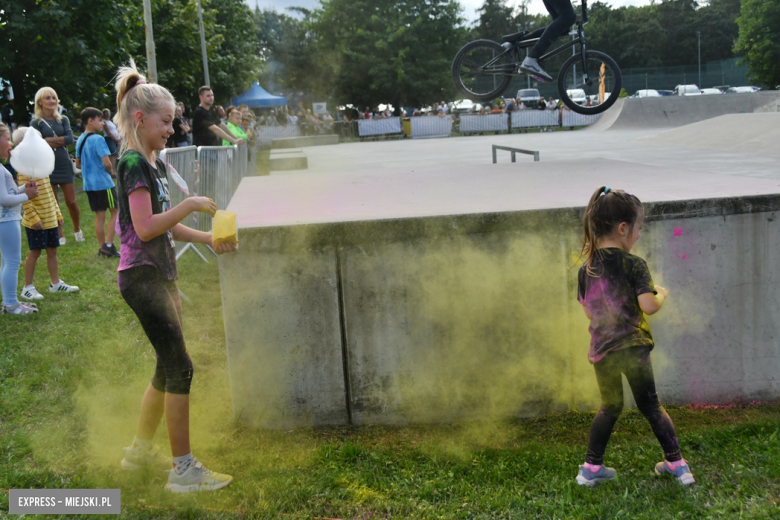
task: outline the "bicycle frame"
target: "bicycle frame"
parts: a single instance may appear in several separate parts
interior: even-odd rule
[[[587,4],[587,0],[582,0],[582,20],[577,21],[577,38],[563,44],[540,57],[538,61],[543,61],[559,54],[569,48],[579,44],[583,70],[583,76],[586,82],[590,85],[589,72],[588,74],[586,55],[586,43],[584,31],[584,25],[589,22]],[[518,62],[522,61],[522,57],[519,50],[521,49],[533,46],[540,38],[517,41],[482,67],[490,67],[500,58],[514,51]],[[524,75],[516,71],[517,67],[513,66],[511,71],[503,71],[500,69],[490,72],[486,71],[483,73],[498,75]]]

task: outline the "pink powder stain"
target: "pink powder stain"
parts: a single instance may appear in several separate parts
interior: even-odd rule
[[[686,259],[686,256],[688,255],[684,254],[682,255],[682,259]]]
[[[675,237],[676,236],[682,236],[682,229],[680,228],[675,228],[673,233]]]

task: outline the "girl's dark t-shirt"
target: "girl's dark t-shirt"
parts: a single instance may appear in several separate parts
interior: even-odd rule
[[[652,349],[654,344],[652,336],[644,314],[639,305],[638,296],[645,293],[657,294],[646,262],[641,258],[626,252],[619,248],[603,248],[596,251],[591,271],[597,276],[589,276],[585,265],[580,268],[578,276],[578,301],[587,308],[592,316],[589,329],[591,336],[591,343],[588,357],[591,363],[598,363],[608,352],[636,346],[646,346]]]
[[[153,214],[159,214],[169,210],[171,206],[166,167],[163,161],[156,159],[154,168],[138,151],[129,150],[121,156],[117,169],[119,213],[117,223],[121,244],[121,255],[118,272],[143,265],[149,265],[157,268],[166,280],[177,280],[174,241],[170,230],[146,242],[142,241],[135,231],[130,213],[129,196],[136,189],[145,188],[149,191]]]

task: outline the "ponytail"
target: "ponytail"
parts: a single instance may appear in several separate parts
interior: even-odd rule
[[[593,263],[598,250],[598,240],[610,235],[620,223],[625,222],[633,229],[639,215],[643,210],[641,203],[637,197],[622,190],[614,190],[607,186],[600,186],[591,197],[583,217],[583,229],[582,246],[580,257],[586,257],[585,264],[588,275],[593,276],[598,276],[593,269]]]
[[[138,130],[138,125],[135,119],[135,113],[139,110],[145,114],[151,114],[159,112],[166,108],[175,107],[175,100],[167,89],[157,84],[147,82],[146,78],[137,70],[134,60],[130,59],[129,65],[119,68],[115,85],[117,110],[113,119],[122,140],[120,154],[129,148],[142,150],[143,146]]]

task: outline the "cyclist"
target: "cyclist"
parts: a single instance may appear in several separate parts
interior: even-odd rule
[[[538,29],[527,35],[523,39],[540,38],[530,50],[519,68],[519,72],[527,74],[543,81],[552,81],[553,79],[541,66],[537,61],[550,47],[556,39],[568,33],[569,28],[576,22],[576,16],[570,0],[543,0],[545,6],[554,20],[547,27]]]

